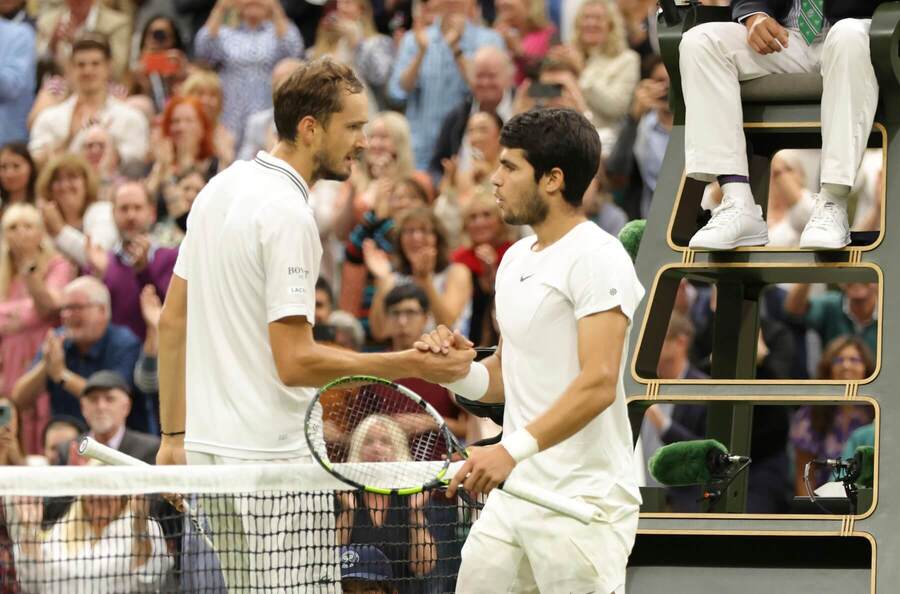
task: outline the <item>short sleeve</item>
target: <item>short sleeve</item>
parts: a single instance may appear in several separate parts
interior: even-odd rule
[[[267,323],[289,316],[305,316],[310,324],[314,324],[315,300],[315,289],[321,252],[321,243],[312,213],[301,205],[278,202],[261,211],[258,225],[265,280],[265,296]]]
[[[629,320],[631,320],[645,292],[637,277],[632,262],[624,249],[617,242],[608,244],[599,249],[584,251],[576,257],[568,276],[568,285],[576,319],[619,307]]]

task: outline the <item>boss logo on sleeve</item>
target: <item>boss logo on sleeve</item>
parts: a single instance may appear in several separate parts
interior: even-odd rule
[[[301,266],[288,266],[288,276],[296,276],[304,280],[308,278],[310,274],[310,270],[306,269]]]

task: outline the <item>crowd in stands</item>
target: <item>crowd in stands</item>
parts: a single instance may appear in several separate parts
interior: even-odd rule
[[[158,318],[193,202],[208,180],[237,159],[250,159],[275,144],[271,92],[301,61],[326,56],[354,66],[369,96],[368,148],[346,182],[320,181],[309,194],[325,251],[316,298],[316,337],[348,348],[373,351],[407,348],[419,333],[440,323],[459,329],[478,346],[496,345],[499,335],[493,315],[493,280],[507,247],[529,230],[505,226],[491,194],[491,174],[498,164],[502,123],[516,113],[549,105],[575,109],[593,122],[602,141],[603,162],[583,201],[586,216],[612,235],[649,211],[674,120],[667,101],[669,81],[655,38],[655,0],[328,0],[0,0],[0,402],[13,412],[0,431],[0,465],[81,463],[71,440],[85,433],[150,462],[159,424],[156,371]],[[866,378],[875,366],[880,292],[875,284],[771,286],[765,292],[758,351],[758,378]],[[853,406],[785,408],[772,406],[754,412],[750,511],[783,511],[791,495],[804,492],[796,469],[813,457],[837,456],[856,430],[872,422],[871,410]],[[701,378],[710,372],[716,287],[683,281],[659,363],[660,378]],[[818,161],[814,151],[784,150],[772,162],[767,224],[773,245],[795,246],[810,212]],[[645,456],[662,443],[705,435],[704,407],[661,405],[649,409],[642,432]],[[884,179],[880,150],[864,158],[851,203],[854,231],[878,230]],[[497,430],[469,416],[441,389],[428,391],[458,435],[471,442]],[[722,196],[713,182],[705,192],[704,208],[711,209]],[[675,510],[693,503],[674,492],[669,503]],[[351,515],[377,501],[347,501]],[[426,542],[430,536],[413,531],[403,539]],[[427,573],[427,559],[403,571]],[[141,511],[128,502],[124,515]]]

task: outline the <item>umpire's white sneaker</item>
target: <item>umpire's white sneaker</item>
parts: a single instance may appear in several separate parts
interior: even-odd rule
[[[696,232],[689,242],[689,247],[695,249],[726,250],[744,246],[765,246],[768,242],[768,230],[759,205],[726,195],[718,206],[713,209],[710,221],[702,228]]]
[[[805,249],[841,249],[850,243],[850,232],[846,208],[830,200],[821,194],[816,197],[815,205],[812,214],[801,235],[798,247]]]

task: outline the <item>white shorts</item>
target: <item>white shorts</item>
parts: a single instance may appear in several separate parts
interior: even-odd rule
[[[279,592],[325,594],[340,593],[340,572],[333,500],[327,492],[301,492],[293,493],[258,492],[239,496],[211,495],[202,497],[202,511],[208,521],[224,578],[229,592]],[[271,463],[313,464],[314,460],[310,457],[264,461],[240,459],[188,451],[187,460],[189,465],[227,465]]]
[[[639,508],[622,488],[616,486],[601,500],[582,498],[608,511],[609,516],[618,518],[611,523],[592,523],[586,526],[578,521],[516,498],[496,489],[491,493],[479,518],[472,527],[462,551],[462,561],[457,580],[456,594],[538,593],[545,594],[607,594],[624,592],[626,564],[636,536]]]

